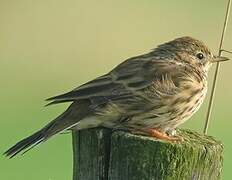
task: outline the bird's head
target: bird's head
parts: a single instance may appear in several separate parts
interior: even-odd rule
[[[229,60],[227,57],[223,57],[215,56],[207,46],[201,41],[195,39],[191,37],[182,37],[173,40],[169,42],[163,44],[159,46],[155,49],[155,52],[159,52],[159,53],[168,55],[171,58],[181,65],[192,67],[202,71],[207,72],[212,64],[216,62],[224,61]]]

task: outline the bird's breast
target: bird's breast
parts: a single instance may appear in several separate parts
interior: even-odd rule
[[[178,93],[174,96],[170,98],[168,104],[169,104],[170,118],[170,125],[177,126],[183,123],[193,115],[199,108],[203,102],[207,92],[207,82],[205,81],[200,82],[196,81],[192,81],[194,82],[185,82],[183,86],[181,87],[180,88],[179,93]]]
[[[169,95],[164,95],[158,98],[159,100],[158,102],[156,97],[154,97],[153,100],[156,104],[152,110],[142,114],[138,117],[134,117],[134,121],[142,123],[147,127],[153,128],[157,128],[165,131],[176,128],[179,125],[183,123],[193,115],[199,108],[203,102],[207,91],[207,81],[183,81],[178,88],[173,94]]]

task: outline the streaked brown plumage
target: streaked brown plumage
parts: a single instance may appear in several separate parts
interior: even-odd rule
[[[151,135],[157,138],[172,141],[178,139],[165,133],[172,134],[176,127],[186,121],[201,105],[206,94],[207,88],[207,75],[209,68],[213,62],[227,60],[227,58],[214,56],[211,52],[202,42],[190,37],[182,37],[161,45],[154,49],[150,53],[131,58],[125,61],[108,73],[89,82],[77,88],[70,92],[47,99],[52,103],[48,105],[67,102],[73,102],[66,111],[39,131],[21,141],[7,151],[6,155],[12,157],[20,152],[45,141],[52,136],[65,130],[78,130],[102,126],[115,129],[121,129],[130,130],[136,133],[143,133]]]

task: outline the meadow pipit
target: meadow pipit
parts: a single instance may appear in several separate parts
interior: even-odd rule
[[[207,89],[207,74],[211,65],[215,62],[228,60],[228,58],[214,56],[210,50],[201,41],[188,37],[182,37],[158,46],[149,53],[128,59],[116,67],[110,72],[87,83],[67,93],[47,99],[52,102],[48,105],[67,102],[72,102],[66,111],[37,132],[19,142],[8,150],[5,154],[13,158],[18,153],[45,141],[56,134],[66,130],[79,130],[101,126],[114,129],[120,129],[129,130],[135,133],[146,134],[162,140],[172,141],[179,140],[173,134],[175,128],[191,117],[198,109],[202,103],[205,97]]]

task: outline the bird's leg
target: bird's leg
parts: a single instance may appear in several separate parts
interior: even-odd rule
[[[143,135],[153,137],[157,139],[166,141],[171,142],[179,142],[183,141],[183,138],[175,135],[173,134],[169,134],[170,132],[162,132],[161,130],[153,128],[130,128],[132,129],[128,129],[132,134]],[[177,131],[175,131],[175,130],[171,132],[174,133]]]
[[[162,132],[156,129],[146,129],[145,131],[151,136],[158,139],[163,140],[170,142],[178,142],[182,141],[182,138],[180,137],[174,136],[170,136],[168,135],[164,132]]]

